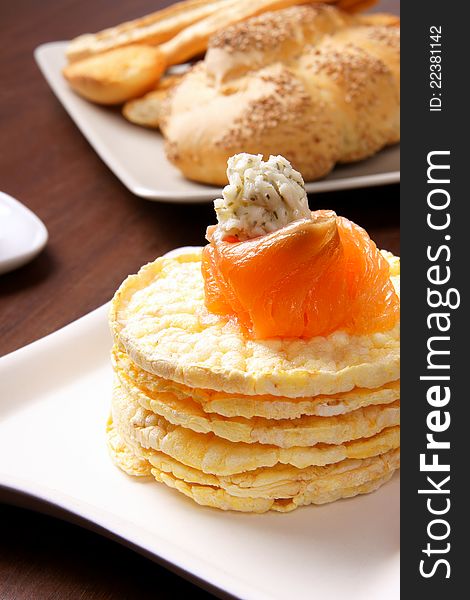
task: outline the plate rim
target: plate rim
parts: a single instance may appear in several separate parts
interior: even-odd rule
[[[218,576],[220,569],[204,559],[161,537],[159,553],[128,532],[124,533],[108,522],[99,522],[97,519],[102,518],[106,521],[106,512],[101,509],[94,511],[94,516],[88,515],[80,508],[68,506],[65,499],[67,495],[55,489],[58,498],[51,494],[54,490],[44,487],[43,492],[38,484],[31,486],[31,482],[0,473],[0,501],[16,506],[51,516],[94,532],[142,555],[177,575],[210,592],[224,598],[251,598],[258,600],[279,600],[256,586],[253,582],[247,583],[241,578],[236,577],[226,571],[222,572],[224,576]],[[197,568],[206,569],[211,573],[204,576],[196,572]],[[184,560],[177,558],[177,554],[184,554]],[[85,504],[81,499],[78,504],[82,508]]]
[[[31,511],[66,522],[73,525],[87,530],[121,545],[130,550],[157,564],[178,576],[183,578],[197,586],[210,592],[216,596],[222,598],[237,599],[233,594],[179,567],[173,563],[147,550],[138,544],[134,544],[121,535],[113,532],[105,527],[62,507],[55,503],[40,499],[28,492],[21,492],[14,488],[0,483],[0,501],[8,505]]]

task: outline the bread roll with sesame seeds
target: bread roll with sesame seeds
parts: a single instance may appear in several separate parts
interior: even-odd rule
[[[326,175],[336,163],[360,160],[399,140],[399,19],[388,15],[351,15],[331,6],[310,4],[268,13],[231,27],[211,38],[205,60],[194,67],[174,90],[164,107],[161,125],[166,141],[167,156],[189,179],[219,185],[226,184],[226,161],[231,155],[241,152],[283,155],[310,181]]]

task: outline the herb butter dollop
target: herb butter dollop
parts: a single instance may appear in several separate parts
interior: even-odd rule
[[[302,177],[283,156],[270,156],[267,161],[263,161],[263,156],[241,153],[233,156],[228,160],[227,174],[229,183],[223,190],[223,197],[214,201],[218,222],[215,235],[221,239],[233,236],[242,241],[264,235],[280,229],[294,221],[305,218],[310,218],[310,211]]]

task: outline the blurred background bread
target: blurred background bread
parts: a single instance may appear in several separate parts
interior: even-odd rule
[[[62,71],[72,89],[85,98],[100,104],[123,104],[122,113],[131,122],[163,131],[168,159],[190,180],[219,185],[226,183],[226,161],[231,155],[241,152],[284,155],[309,181],[324,177],[337,163],[360,160],[399,140],[399,19],[388,14],[360,15],[376,0],[328,0],[322,3],[305,0],[186,0],[163,10],[94,34],[83,35],[70,42],[67,52],[69,63]],[[183,76],[175,77],[169,68],[201,56],[206,55]]]
[[[309,5],[274,11],[232,26],[211,38],[205,60],[198,64],[185,76],[166,102],[161,127],[165,137],[168,158],[189,179],[217,185],[226,184],[226,162],[231,155],[241,152],[284,155],[307,180],[315,180],[327,174],[336,163],[360,160],[399,140],[399,20],[387,15],[368,16],[351,15],[328,5]]]
[[[139,125],[151,128],[159,128],[162,114],[162,108],[164,101],[168,96],[171,90],[182,78],[184,74],[174,74],[168,75],[162,78],[156,88],[141,97],[126,102],[123,107],[122,111],[124,116],[131,122]]]
[[[69,63],[62,72],[73,90],[87,99],[100,104],[119,104],[143,94],[155,87],[167,67],[186,61],[204,52],[210,36],[233,24],[268,11],[298,4],[311,3],[311,0],[186,0],[146,16],[93,34],[84,34],[70,42],[66,54]],[[324,0],[328,3],[344,5],[351,11],[373,4],[376,0]]]
[[[238,0],[184,0],[145,16],[104,30],[94,34],[90,33],[83,34],[72,40],[67,48],[66,55],[69,62],[80,60],[113,49],[133,44],[157,45],[174,37],[178,32],[192,24],[237,1]]]
[[[69,64],[63,69],[63,75],[74,90],[82,96],[87,99],[100,104],[119,104],[131,98],[140,96],[151,89],[159,79],[166,67],[165,61],[158,47],[138,45],[119,48]]]

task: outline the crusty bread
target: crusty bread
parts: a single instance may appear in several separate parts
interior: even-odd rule
[[[69,64],[63,69],[63,75],[74,90],[87,99],[100,104],[118,104],[132,98],[140,96],[153,88],[167,66],[157,46],[134,45],[116,49]]]
[[[275,11],[296,5],[317,3],[313,0],[238,0],[224,6],[223,10],[216,11],[211,15],[204,19],[183,30],[167,42],[161,45],[161,51],[166,56],[168,65],[173,65],[181,63],[200,54],[206,50],[209,38],[213,35],[232,25],[262,14],[268,11]],[[358,6],[365,2],[369,5],[374,4],[377,0],[324,0],[324,3],[341,5],[346,3],[348,12],[355,12]]]
[[[124,23],[93,34],[89,33],[80,35],[69,43],[66,51],[66,55],[69,62],[74,62],[104,52],[117,48],[133,44],[139,44],[154,45],[162,43],[170,39],[183,29],[219,10],[224,10],[226,5],[232,4],[238,0],[186,0],[135,20]]]
[[[144,17],[95,34],[86,34],[72,41],[67,50],[67,56],[70,62],[63,72],[70,85],[75,91],[89,100],[102,104],[118,104],[142,95],[156,86],[160,77],[167,67],[190,59],[205,51],[209,37],[228,26],[268,11],[299,4],[311,3],[312,0],[189,0]],[[374,4],[375,0],[323,0],[329,3],[348,3],[348,11],[353,12],[365,2]]]
[[[143,96],[126,102],[123,107],[122,112],[126,119],[135,124],[151,128],[159,128],[163,103],[170,91],[182,78],[183,74],[172,74],[161,79],[157,87]]]
[[[399,20],[390,16],[353,16],[329,5],[299,6],[265,14],[233,26],[211,39],[205,60],[194,67],[175,89],[166,103],[161,127],[166,139],[167,156],[189,179],[214,184],[226,184],[226,162],[231,155],[241,152],[284,155],[307,180],[314,180],[327,174],[337,162],[355,161],[371,155],[386,145],[399,141]]]
[[[73,62],[120,47],[136,44],[156,45],[166,42],[188,27],[216,13],[215,24],[222,21],[226,25],[234,21],[232,15],[245,12],[248,6],[249,17],[269,9],[270,3],[265,0],[184,0],[137,19],[120,24],[95,33],[85,33],[71,40],[66,50],[66,55],[69,62]],[[331,2],[351,12],[356,12],[376,3],[377,0],[323,0],[327,2]],[[280,2],[274,0],[273,8],[281,8],[288,5],[307,3],[313,0],[302,0],[294,2]],[[209,30],[210,26],[214,24],[214,20],[208,20],[208,27],[204,26],[202,30],[206,38],[215,30]],[[200,37],[201,29],[197,29],[186,38],[186,42],[193,37]],[[229,15],[227,11],[232,7],[236,8]]]

